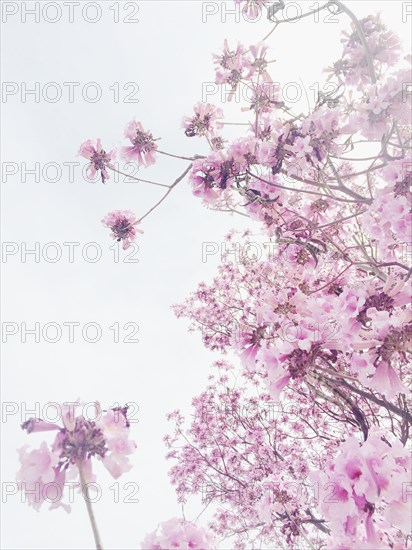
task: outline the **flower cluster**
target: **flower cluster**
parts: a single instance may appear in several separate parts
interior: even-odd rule
[[[142,125],[139,121],[132,120],[127,126],[124,133],[125,137],[129,139],[132,145],[123,147],[122,152],[123,158],[129,162],[136,161],[139,165],[150,166],[156,162],[155,152],[157,148],[155,141],[152,134],[144,130]]]
[[[399,59],[401,48],[399,38],[382,23],[379,15],[370,15],[356,23],[352,23],[350,32],[343,32],[342,43],[344,48],[342,57],[329,71],[345,84],[356,86],[360,89],[366,84],[371,82],[370,64],[373,64],[374,71],[379,75],[389,67],[394,65]]]
[[[51,504],[51,509],[61,506],[69,512],[71,508],[63,502],[65,480],[75,481],[79,479],[83,485],[82,476],[86,482],[93,481],[92,461],[93,457],[101,462],[115,479],[132,468],[128,456],[134,452],[136,446],[129,436],[129,423],[127,417],[127,407],[110,409],[104,413],[96,401],[96,420],[90,420],[81,415],[76,416],[76,405],[60,405],[62,425],[44,421],[38,418],[32,418],[23,423],[22,428],[29,433],[57,431],[52,445],[43,441],[38,449],[29,450],[27,445],[19,450],[21,468],[17,474],[18,486],[25,494],[29,504],[38,510],[45,500]]]
[[[199,103],[194,106],[194,116],[190,117],[188,116],[183,118],[182,125],[185,130],[186,137],[192,137],[196,136],[200,137],[205,136],[212,139],[218,129],[222,127],[221,123],[217,121],[223,118],[223,110],[207,103]]]
[[[204,345],[210,349],[233,350],[240,356],[244,368],[251,372],[264,372],[273,398],[278,399],[285,386],[291,382],[295,388],[305,383],[318,385],[320,379],[342,373],[365,387],[379,391],[389,400],[395,399],[398,393],[408,393],[407,387],[399,381],[400,372],[407,376],[412,334],[412,313],[408,286],[400,278],[390,277],[385,284],[377,280],[370,282],[366,279],[352,279],[347,271],[336,279],[335,272],[341,262],[343,272],[345,263],[341,259],[314,252],[319,243],[309,242],[305,245],[283,245],[283,253],[270,261],[257,261],[247,256],[224,263],[219,269],[219,274],[210,285],[202,283],[197,291],[183,304],[175,306],[176,315],[190,317],[193,328],[201,329]],[[236,244],[244,251],[248,249],[251,240],[245,239]],[[230,238],[226,241],[228,250],[235,248]],[[273,242],[274,253],[280,246]]]
[[[176,518],[173,518],[160,524],[154,532],[147,535],[142,543],[141,550],[167,550],[172,549],[190,550],[194,549],[199,550],[213,550],[215,547],[213,536],[204,529],[197,526],[191,522]]]
[[[353,58],[352,70],[340,72],[331,92],[320,92],[314,106],[307,114],[291,115],[292,108],[280,97],[278,84],[269,72],[268,46],[261,44],[248,48],[241,44],[231,50],[226,40],[222,53],[213,56],[217,67],[216,82],[223,87],[230,86],[229,101],[240,89],[246,104],[241,110],[254,113],[249,131],[242,137],[229,141],[213,132],[214,139],[219,141],[219,148],[209,140],[211,151],[205,158],[198,158],[193,164],[189,178],[195,196],[200,197],[206,205],[233,211],[244,208],[248,216],[263,222],[264,232],[296,238],[318,231],[318,227],[336,227],[345,236],[348,247],[357,248],[354,236],[361,222],[372,247],[382,232],[385,240],[377,245],[383,250],[379,258],[383,262],[390,253],[392,261],[399,261],[403,254],[402,250],[411,240],[410,230],[412,194],[406,180],[410,179],[410,126],[412,103],[406,89],[410,78],[410,66],[396,66],[393,72],[382,69],[394,66],[398,58],[399,42],[393,34],[385,29],[377,16],[361,20],[344,39],[343,63],[348,66],[348,56]],[[357,145],[363,137],[371,141],[371,152],[366,158]],[[366,78],[360,90],[353,90],[352,77],[359,81],[358,69]],[[391,216],[391,206],[396,207],[397,217]],[[373,146],[374,142],[383,143],[383,147]],[[371,55],[377,66],[368,61]],[[400,180],[393,181],[395,172]],[[188,118],[186,125],[192,131]]]
[[[360,445],[355,437],[349,437],[339,448],[339,452],[324,472],[312,472],[310,478],[320,487],[319,498],[319,508],[328,522],[333,534],[332,544],[347,548],[358,547],[361,542],[368,548],[392,548],[401,541],[402,533],[406,536],[410,533],[410,520],[412,513],[412,503],[407,493],[412,473],[412,458],[409,452],[395,439],[383,430],[374,429],[364,443]]]
[[[112,161],[115,157],[115,153],[113,150],[108,153],[103,149],[100,138],[96,141],[95,145],[92,140],[85,141],[80,147],[79,154],[90,161],[87,167],[86,172],[89,179],[93,180],[99,171],[103,185],[110,177],[107,170],[108,169],[112,168]]]
[[[212,530],[221,538],[233,537],[233,548],[255,548],[260,544],[280,548],[292,546],[302,530],[307,537],[316,539],[319,524],[323,529],[323,522],[316,516],[314,506],[316,496],[307,479],[310,469],[323,470],[336,452],[335,439],[343,436],[349,429],[338,421],[326,423],[322,414],[307,398],[305,394],[295,397],[292,392],[287,392],[287,401],[281,405],[272,399],[265,389],[264,381],[255,376],[244,375],[240,381],[233,366],[221,360],[215,365],[216,373],[210,376],[207,389],[193,399],[190,426],[185,426],[184,418],[178,410],[170,414],[169,419],[175,423],[174,432],[164,438],[169,451],[167,457],[174,463],[170,470],[171,481],[175,486],[179,501],[186,502],[191,495],[200,495],[203,505],[213,510]],[[327,450],[320,456],[316,448],[308,447],[308,443],[316,434],[328,442]]]
[[[131,243],[135,240],[137,233],[143,234],[143,231],[135,226],[139,223],[133,211],[128,210],[122,211],[115,211],[108,213],[102,221],[102,224],[107,227],[112,231],[112,238],[119,242],[123,241],[123,250],[129,248]]]

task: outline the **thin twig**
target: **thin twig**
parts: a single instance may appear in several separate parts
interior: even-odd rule
[[[174,183],[169,186],[168,190],[162,198],[151,208],[138,220],[131,225],[135,225],[139,223],[144,219],[162,203],[181,180],[185,177],[192,167],[192,164],[190,164],[183,173],[183,174],[176,179]]]

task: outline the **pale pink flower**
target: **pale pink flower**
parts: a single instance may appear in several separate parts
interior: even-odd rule
[[[59,463],[60,461],[59,454],[50,450],[46,442],[42,442],[39,449],[35,449],[28,451],[28,445],[25,446],[18,451],[21,467],[16,476],[19,489],[25,494],[28,504],[38,510],[45,501],[51,503],[50,510],[62,506],[66,511],[70,511],[70,507],[62,502],[65,475]]]
[[[136,239],[137,233],[143,234],[143,231],[135,226],[139,223],[134,213],[129,210],[118,211],[109,212],[103,220],[101,220],[102,224],[111,229],[112,233],[111,237],[119,242],[123,240],[123,250],[129,248],[131,243]]]
[[[33,482],[39,480],[44,483],[48,483],[54,480],[55,476],[54,468],[56,467],[59,461],[59,457],[50,452],[46,443],[42,442],[40,449],[27,452],[27,446],[23,447],[19,452],[20,456],[20,460],[22,467],[20,471],[21,480]]]
[[[182,127],[185,128],[185,134],[189,137],[215,136],[216,131],[222,127],[222,123],[218,120],[223,118],[223,113],[222,109],[208,103],[198,102],[194,107],[194,116],[187,116],[183,118]]]
[[[404,521],[405,517],[411,518],[411,504],[405,497],[405,484],[411,475],[411,455],[393,435],[375,427],[370,430],[367,439],[362,445],[352,436],[339,446],[340,453],[329,465],[325,472],[312,472],[310,476],[311,481],[317,483],[320,490],[319,508],[329,522],[334,542],[344,544],[356,542],[367,543],[369,548],[383,548],[383,533],[378,530],[379,523],[373,521],[380,507],[385,505],[385,514],[389,527],[391,522],[407,536],[410,528],[410,521]]]
[[[103,463],[110,473],[116,479],[132,468],[127,455],[132,454],[136,448],[135,442],[129,439],[128,421],[124,413],[118,410],[109,410],[96,424],[104,433],[109,454],[103,458]]]
[[[29,433],[40,431],[47,432],[52,430],[58,431],[51,445],[42,442],[39,450],[28,451],[26,446],[19,451],[21,468],[17,474],[17,479],[21,490],[26,493],[29,504],[38,509],[44,501],[52,503],[51,509],[62,505],[68,512],[70,508],[62,503],[64,484],[67,475],[69,479],[75,480],[79,479],[79,469],[81,466],[86,482],[91,482],[95,479],[92,470],[92,458],[100,460],[115,479],[132,468],[127,457],[135,450],[136,445],[129,437],[129,423],[127,419],[127,407],[111,409],[97,421],[88,420],[82,416],[75,416],[76,405],[68,415],[67,409],[62,405],[62,426],[52,423],[47,426],[47,422],[40,419],[30,419],[21,426]],[[100,405],[96,403],[96,412],[101,415]]]
[[[374,375],[368,382],[368,386],[382,393],[388,400],[392,400],[400,393],[409,393],[408,389],[401,381],[396,371],[393,366],[385,361],[381,361],[377,366]]]
[[[250,46],[249,51],[250,51],[251,59],[248,64],[249,72],[245,79],[251,79],[255,76],[259,79],[259,83],[269,83],[273,86],[274,84],[267,69],[268,63],[266,56],[268,50],[268,46],[262,43]]]
[[[351,25],[351,32],[344,32],[342,42],[344,46],[342,58],[335,63],[328,71],[338,77],[339,82],[362,89],[364,85],[371,82],[371,74],[364,46],[359,36],[359,33],[353,22]],[[394,64],[399,58],[401,47],[399,39],[395,34],[387,30],[385,26],[381,21],[379,15],[370,15],[365,18],[360,20],[359,24],[362,29],[374,68],[374,72],[378,75],[382,70],[382,65],[390,66]]]
[[[26,430],[28,433],[46,431],[52,431],[61,428],[56,424],[50,423],[40,419],[35,418],[31,418],[22,424],[22,428]]]
[[[131,141],[132,145],[130,146],[125,146],[121,149],[123,157],[129,162],[136,161],[140,165],[146,166],[153,165],[156,161],[155,152],[158,147],[155,142],[156,141],[151,133],[144,130],[142,124],[134,120],[132,120],[127,126],[124,133],[125,137]]]
[[[242,12],[248,20],[254,20],[261,16],[262,12],[262,9],[270,4],[270,0],[235,0],[236,4],[243,5]]]
[[[157,529],[152,533],[147,535],[142,543],[141,550],[169,550],[173,549],[186,550],[213,550],[216,548],[213,536],[204,529],[182,519],[173,518],[158,525]]]
[[[222,54],[213,54],[214,63],[218,65],[216,72],[216,77],[215,82],[221,85],[228,84],[230,88],[230,92],[227,97],[227,101],[231,101],[237,89],[239,84],[245,76],[248,65],[247,52],[246,48],[241,44],[237,45],[236,49],[232,50],[229,47],[227,40],[225,40]]]
[[[233,159],[224,159],[223,155],[213,152],[207,158],[195,160],[189,176],[189,180],[192,186],[193,194],[202,198],[207,203],[213,203],[217,201],[224,191],[229,187],[236,172],[236,168]]]
[[[115,155],[114,149],[108,153],[103,149],[100,138],[95,143],[91,140],[88,140],[81,144],[79,151],[79,154],[90,161],[86,171],[87,175],[89,179],[94,179],[97,173],[100,171],[101,179],[103,184],[110,177],[107,168],[112,168],[112,161]]]
[[[310,136],[306,136],[304,137],[297,137],[293,143],[293,145],[285,145],[285,148],[294,153],[298,158],[302,158],[311,153],[314,150],[310,144],[311,140]]]

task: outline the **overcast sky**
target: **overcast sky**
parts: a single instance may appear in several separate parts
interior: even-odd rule
[[[104,408],[119,401],[139,404],[132,431],[138,447],[132,459],[135,468],[119,479],[120,502],[114,502],[113,480],[99,463],[94,469],[103,492],[96,513],[105,549],[136,549],[146,533],[155,529],[157,523],[181,513],[168,478],[162,437],[168,430],[165,414],[177,408],[188,413],[191,399],[205,387],[211,363],[217,356],[203,349],[200,334],[188,334],[186,321],[176,319],[169,306],[184,299],[201,280],[210,281],[220,260],[219,254],[202,261],[202,243],[220,243],[231,226],[246,227],[244,219],[206,210],[184,182],[142,226],[145,232],[126,264],[123,251],[118,254],[100,220],[109,210],[130,209],[140,216],[162,196],[162,189],[138,183],[111,180],[106,184],[85,182],[81,171],[82,161],[76,154],[82,140],[101,137],[106,148],[123,143],[123,128],[134,116],[161,139],[161,149],[178,154],[207,153],[204,142],[187,139],[180,127],[182,115],[189,114],[206,89],[210,91],[207,101],[219,104],[219,93],[214,94],[212,54],[220,49],[226,36],[233,45],[239,40],[248,45],[261,39],[271,29],[267,21],[251,23],[230,14],[232,3],[154,1],[140,2],[45,2],[2,2],[2,230],[3,252],[2,326],[3,334],[2,373],[2,483],[13,483],[19,466],[16,449],[28,443],[36,447],[43,439],[43,434],[26,435],[19,426],[37,402],[41,410],[50,402],[99,400]],[[304,110],[317,82],[323,85],[322,69],[340,56],[339,31],[349,25],[344,15],[324,21],[322,15],[318,23],[312,17],[295,24],[281,25],[268,42],[272,49],[273,73],[280,82],[302,82],[306,90],[300,102]],[[2,543],[3,549],[84,549],[94,547],[84,503],[77,496],[70,515],[60,509],[49,513],[46,504],[39,513],[21,502],[21,495],[4,495]],[[380,9],[383,20],[403,37],[405,49],[410,48],[408,23],[401,16],[411,9],[411,2],[358,1],[349,3],[359,17]],[[188,162],[162,157],[155,167],[139,172],[140,176],[170,184],[185,168]],[[138,503],[124,503],[126,482],[139,484]],[[186,519],[195,519],[202,507],[198,500],[185,508]],[[229,121],[236,121],[238,104],[223,105]],[[314,2],[291,2],[290,17]],[[39,324],[40,341],[25,331]],[[71,343],[68,323],[78,323]],[[61,330],[61,340],[52,344],[55,335]],[[27,13],[34,8],[38,15]]]

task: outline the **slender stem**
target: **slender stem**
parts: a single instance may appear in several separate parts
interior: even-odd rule
[[[365,203],[370,201],[356,194],[355,195],[360,198],[356,200],[350,200],[343,198],[330,196],[323,193],[290,187],[281,185],[274,183],[251,172],[247,170],[246,172],[251,176],[269,185],[270,186],[286,190],[290,190],[292,191],[325,197],[326,199],[340,202],[351,203]],[[337,186],[329,186],[326,188],[335,188],[343,193],[352,195],[353,192],[345,187],[341,188]],[[289,176],[293,179],[306,183],[306,181],[299,178],[295,176]]]
[[[127,174],[126,173],[116,169],[109,166],[108,167],[109,169],[122,175],[135,181],[140,182],[148,183],[157,186],[159,186],[168,188],[169,186],[166,184],[164,184],[143,179],[134,177],[134,176]]]
[[[370,173],[371,171],[375,171],[380,169],[386,166],[386,162],[374,167],[373,166],[374,162],[373,162],[370,167],[362,171],[340,176],[340,180],[346,179],[350,179],[355,177],[358,176]],[[375,160],[379,160],[379,155],[378,157],[377,156]]]
[[[186,157],[165,152],[158,149],[157,148],[156,152],[173,158],[177,158],[179,159],[192,161],[195,160],[199,158],[206,158],[203,156],[196,155],[193,157]]]
[[[138,220],[132,225],[134,225],[139,223],[145,218],[153,211],[162,203],[181,180],[185,177],[192,167],[191,163],[182,174],[176,179],[174,183],[169,186],[168,185],[168,190],[160,200],[152,207]]]
[[[250,218],[250,216],[249,215],[231,208],[226,209],[214,208],[209,208],[209,210],[219,212],[223,212],[234,213],[240,215],[244,217]]]
[[[326,227],[332,226],[334,225],[345,221],[356,217],[361,215],[367,211],[366,209],[354,214],[350,215],[342,218],[340,218],[332,222],[318,226],[317,225],[317,229],[322,229]]]
[[[246,123],[232,122],[223,122],[220,124],[227,126],[250,126],[250,123]]]
[[[370,204],[373,202],[372,200],[361,196],[346,187],[344,187],[337,185],[321,184],[314,181],[305,179],[295,175],[288,174],[286,170],[282,169],[280,173],[297,181],[320,188],[339,191],[343,193],[348,194],[358,199],[354,201],[346,201],[349,202],[360,202]],[[363,172],[351,174],[351,178],[369,172],[369,168]],[[350,177],[348,176],[341,176],[341,179]],[[380,168],[385,165],[381,165],[377,168]],[[328,178],[333,180],[336,178]],[[335,198],[331,197],[327,196],[327,198]]]
[[[82,463],[80,460],[77,465],[78,467],[81,485],[81,488],[84,500],[85,500],[89,518],[92,527],[96,548],[96,550],[102,550],[103,548],[98,530],[94,513],[90,499],[89,494],[88,487],[84,477],[84,473],[82,467]]]
[[[330,154],[329,155],[330,158],[339,159],[337,160],[351,161],[355,162],[356,161],[363,161],[376,160],[376,156],[370,157],[358,158],[342,156],[345,154],[343,152],[343,155],[339,156],[334,155]]]
[[[313,291],[310,291],[309,294],[313,294],[320,291],[329,286],[332,285],[333,282],[341,277],[347,270],[351,268],[353,264],[351,262],[347,267],[342,270],[339,274],[326,284],[319,288]]]

